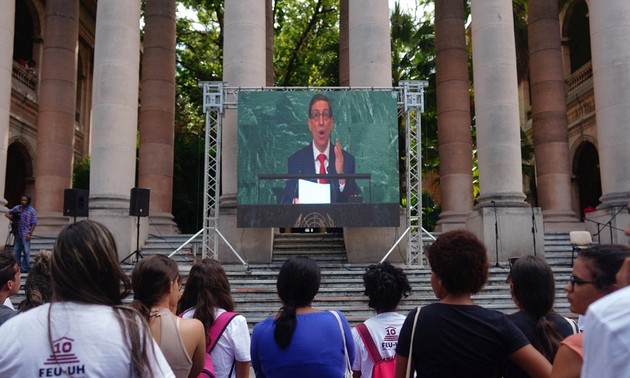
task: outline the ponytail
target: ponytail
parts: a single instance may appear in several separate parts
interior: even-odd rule
[[[275,321],[274,338],[281,350],[287,348],[291,341],[295,329],[296,321],[296,306],[288,304],[280,308]]]
[[[531,341],[532,345],[536,349],[550,362],[552,362],[563,338],[560,334],[558,329],[555,323],[548,318],[554,313],[553,313],[540,317],[535,327],[533,337]]]

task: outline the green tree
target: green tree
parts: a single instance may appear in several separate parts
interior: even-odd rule
[[[89,190],[90,178],[90,157],[86,155],[83,159],[74,162],[73,171],[72,186],[73,188]]]
[[[178,0],[179,4],[188,8],[195,14],[197,20],[180,16],[177,21],[177,78],[175,156],[173,202],[173,213],[181,232],[196,232],[202,227],[203,175],[203,144],[205,120],[202,110],[202,92],[198,85],[199,81],[220,81],[222,77],[224,0]],[[274,26],[274,73],[276,86],[336,86],[339,82],[339,6],[337,0],[273,0]],[[425,94],[425,111],[422,117],[423,170],[436,170],[437,162],[436,132],[437,126],[435,113],[433,31],[430,13],[417,18],[404,12],[398,5],[392,14],[392,49],[393,85],[397,85],[402,80],[429,80],[430,84]],[[405,138],[404,124],[400,124],[401,159],[401,172],[404,172]],[[419,5],[428,4],[429,0],[420,0]]]
[[[276,86],[336,86],[339,82],[339,31],[338,27],[339,13],[338,0],[305,0],[301,1],[287,0],[275,0],[273,12],[275,21],[274,25],[274,72]]]
[[[199,81],[220,81],[222,77],[223,33],[223,1],[179,0],[180,5],[188,7],[195,17],[177,17],[177,48],[176,105],[174,151],[173,214],[180,231],[186,233],[193,233],[203,228],[204,173],[204,159],[205,117],[202,110],[203,92],[199,85]],[[217,151],[210,151],[211,155]]]

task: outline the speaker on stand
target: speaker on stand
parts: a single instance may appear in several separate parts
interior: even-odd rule
[[[140,224],[140,218],[149,216],[150,189],[146,188],[136,188],[131,188],[130,197],[130,203],[129,216],[137,216],[137,221],[136,250],[120,262],[122,263],[128,259],[135,257],[136,264],[142,256],[139,246]]]
[[[85,189],[70,188],[64,190],[64,216],[74,217],[74,223],[76,223],[76,217],[88,217],[89,199],[89,191]]]

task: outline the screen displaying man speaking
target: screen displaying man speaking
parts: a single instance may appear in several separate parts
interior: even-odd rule
[[[391,90],[282,90],[265,89],[261,90],[240,90],[238,96],[237,227],[305,227],[305,219],[324,219],[326,226],[343,227],[398,226],[400,217],[398,134],[398,92]]]
[[[334,173],[340,175],[347,173],[355,174],[355,159],[353,155],[343,150],[338,137],[333,145],[330,138],[334,127],[334,116],[328,97],[318,92],[310,100],[308,115],[308,125],[312,138],[311,143],[296,152],[288,158],[288,174],[323,174]],[[360,191],[354,178],[345,178],[324,178],[308,180],[322,184],[327,184],[330,192],[329,203],[340,203],[349,202],[350,197],[359,197]],[[283,196],[282,203],[287,204],[300,204],[300,188],[298,179],[289,179],[286,184]]]

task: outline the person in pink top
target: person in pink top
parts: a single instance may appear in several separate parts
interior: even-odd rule
[[[567,292],[567,298],[570,304],[570,311],[576,314],[585,315],[590,304],[620,288],[616,282],[616,275],[626,258],[630,256],[630,248],[622,245],[598,245],[581,251],[576,260],[568,282],[563,289]],[[558,378],[580,377],[583,360],[583,332],[569,337],[563,340],[554,359],[551,377]]]

